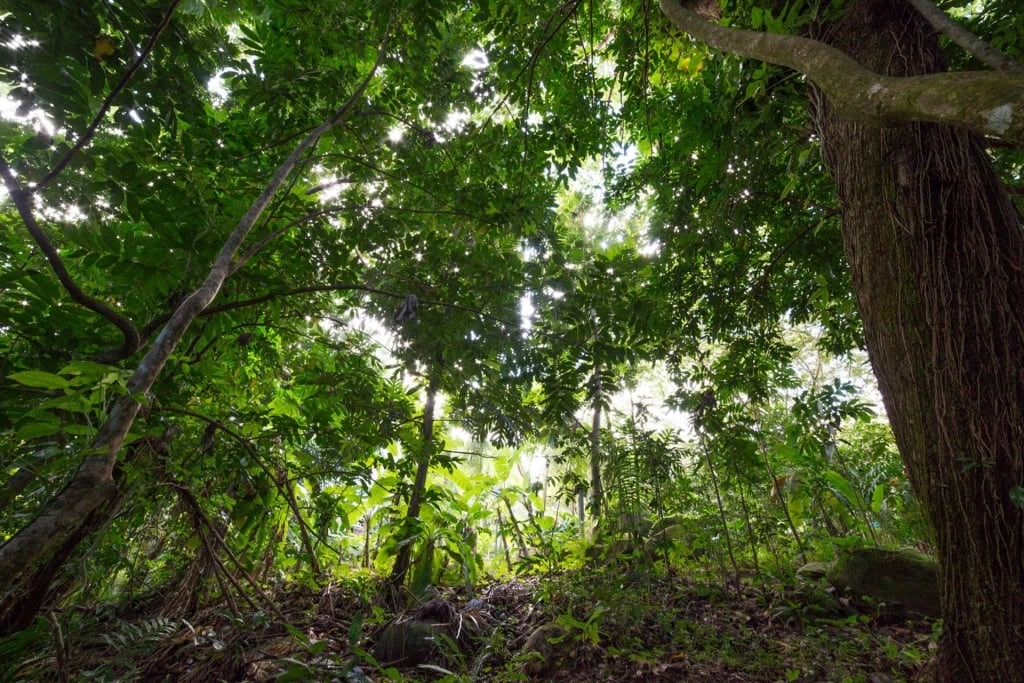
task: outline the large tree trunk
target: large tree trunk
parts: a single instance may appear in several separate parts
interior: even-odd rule
[[[844,247],[850,263],[869,351],[892,427],[915,490],[935,527],[943,587],[943,635],[931,676],[940,681],[1023,681],[1024,673],[1024,512],[1010,494],[1024,483],[1024,237],[1020,220],[976,135],[932,123],[884,127],[845,120],[824,100],[816,113],[822,134],[826,162],[835,177],[842,210]],[[826,28],[822,39],[878,73],[903,76],[941,70],[942,57],[930,27],[907,3],[890,0],[854,0],[843,18]]]

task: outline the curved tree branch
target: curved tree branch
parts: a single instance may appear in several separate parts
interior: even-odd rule
[[[112,363],[130,356],[140,348],[140,335],[132,322],[100,301],[86,294],[71,277],[57,251],[35,218],[32,212],[29,197],[43,188],[61,173],[70,163],[76,154],[88,144],[94,136],[117,96],[123,91],[153,50],[160,36],[169,25],[175,11],[182,0],[172,0],[143,49],[102,103],[91,123],[67,153],[39,180],[28,187],[22,187],[4,159],[0,158],[0,173],[11,197],[28,231],[46,258],[61,284],[75,302],[105,318],[120,330],[125,339],[119,347],[95,356],[93,360],[102,363]]]
[[[285,165],[280,167],[272,180],[229,238],[222,249],[217,263],[231,245],[231,252],[227,257],[222,278],[216,289],[240,268],[271,239],[275,238],[290,228],[308,218],[304,217],[289,224],[260,241],[235,260],[234,256],[272,197],[302,160],[304,154],[314,146],[319,137],[339,123],[366,89],[382,63],[387,40],[384,39],[377,60],[368,74],[342,106],[325,122],[311,131],[299,144],[286,161],[288,168],[282,175]],[[158,317],[147,323],[142,332],[142,339],[146,339],[161,325],[173,319],[192,297],[187,297],[176,310],[167,315]],[[121,356],[123,346],[100,355],[96,362],[113,362],[127,357],[130,353]],[[204,312],[205,306],[194,314],[189,321]],[[243,233],[239,234],[239,228],[248,223]],[[271,295],[253,304],[277,296]],[[252,212],[259,203],[259,211]],[[237,234],[237,243],[231,244]]]
[[[207,308],[198,315],[202,317],[210,316],[229,311],[257,305],[285,297],[314,293],[346,291],[360,291],[401,300],[405,298],[406,293],[384,290],[367,285],[349,284],[315,285],[271,292],[247,299],[229,302]],[[489,320],[509,329],[516,329],[520,323],[492,315],[479,308],[450,302],[419,298],[420,305],[433,306],[462,311],[477,315],[483,319]],[[144,340],[154,331],[170,319],[171,314],[166,314],[149,322],[141,331]],[[575,345],[563,335],[543,331],[535,328],[532,333],[551,339],[562,341]]]
[[[280,228],[273,231],[259,240],[236,259],[232,267],[232,274],[244,267],[246,263],[268,244],[281,235],[286,233],[295,226],[323,215],[327,215],[327,211],[320,211],[313,214],[308,214],[292,221],[290,221]]]
[[[228,311],[257,305],[281,298],[303,294],[344,291],[360,291],[401,300],[405,298],[406,293],[384,290],[367,285],[353,284],[338,284],[336,285],[312,285],[285,290],[270,292],[243,300],[228,302],[207,308],[198,315],[209,316]],[[423,305],[441,307],[468,312],[509,327],[515,327],[519,324],[489,314],[478,308],[449,302],[420,298],[419,303]],[[143,332],[151,331],[170,318],[170,315],[164,315],[148,324]]]
[[[574,14],[580,5],[582,0],[569,0],[556,8],[549,17],[543,28],[546,33],[542,36],[540,44],[533,50],[530,57],[525,64],[508,83],[509,86],[517,82],[525,73],[529,73],[529,79],[527,84],[524,110],[521,117],[525,121],[529,111],[529,104],[533,87],[533,75],[537,62],[543,51],[565,24]],[[511,88],[490,108],[490,112],[484,119],[485,124],[490,122],[499,110],[504,108],[508,111],[508,103],[512,95]],[[562,17],[553,30],[549,30],[557,17]]]
[[[0,156],[0,174],[11,198],[26,228],[50,265],[61,284],[75,302],[92,311],[97,313],[117,327],[124,337],[123,343],[116,349],[94,360],[98,362],[113,362],[105,357],[110,355],[114,360],[128,357],[138,350],[140,343],[140,336],[134,324],[102,302],[86,294],[76,283],[66,268],[57,250],[35,218],[31,206],[30,193],[21,186],[7,162]]]
[[[825,219],[838,216],[841,212],[837,209],[830,209],[822,219],[822,220],[816,223],[810,223],[778,250],[771,259],[761,270],[759,275],[750,291],[752,294],[763,290],[767,284],[770,276],[775,268],[792,248],[814,230],[820,227],[822,223]]]
[[[907,0],[935,29],[944,34],[966,51],[980,61],[998,70],[1011,71],[1024,73],[1024,65],[1011,58],[1007,55],[994,48],[962,26],[951,19],[943,10],[936,6],[932,0]]]
[[[208,315],[264,303],[278,298],[308,293],[339,291],[360,291],[401,300],[408,294],[384,290],[367,285],[314,285],[269,293],[248,299],[222,304],[218,306],[208,308],[202,315]],[[418,298],[419,304],[423,306],[432,306],[467,312],[511,329],[517,328],[520,323],[512,321],[487,313],[481,308],[444,301],[422,298]],[[551,338],[561,339],[561,336],[534,330],[534,333]]]
[[[821,42],[797,36],[765,33],[725,27],[706,21],[674,0],[659,0],[662,11],[677,28],[715,49],[792,68],[802,73],[826,93],[838,111],[847,118],[883,125],[898,125],[913,122],[929,122],[964,127],[981,134],[1000,138],[1024,149],[1024,74],[1009,71],[940,73],[909,77],[893,77],[880,75],[865,68],[849,56]]]

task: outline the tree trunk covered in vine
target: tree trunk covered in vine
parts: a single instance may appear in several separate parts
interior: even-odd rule
[[[591,515],[592,519],[595,523],[603,519],[605,511],[605,496],[601,468],[601,445],[600,440],[602,416],[602,407],[604,403],[604,392],[601,361],[601,356],[599,352],[600,330],[598,318],[595,310],[591,309],[590,314],[593,331],[591,338],[593,358],[593,371],[591,379],[591,390],[593,413],[589,437],[590,453],[589,452]]]
[[[414,523],[418,520],[426,488],[426,483],[432,458],[434,454],[434,428],[436,396],[440,388],[439,371],[435,369],[431,371],[427,389],[421,431],[423,441],[422,448],[417,457],[415,476],[409,499],[406,515],[407,524],[402,529],[402,533],[411,533]],[[393,598],[397,604],[400,599],[400,594],[411,564],[412,543],[410,539],[404,539],[397,553],[389,579],[389,584]]]
[[[816,111],[827,164],[836,180],[843,219],[843,236],[870,354],[892,427],[914,488],[934,526],[942,575],[944,628],[937,657],[928,675],[938,681],[1024,681],[1024,512],[1010,493],[1024,482],[1024,238],[1020,220],[978,137],[961,129],[929,123],[885,127],[845,120],[823,96]],[[888,0],[855,0],[841,19],[826,27],[820,38],[876,72],[896,76],[942,71],[943,59],[933,31],[907,3]]]

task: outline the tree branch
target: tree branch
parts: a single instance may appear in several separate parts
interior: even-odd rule
[[[225,242],[204,282],[177,308],[126,385],[132,393],[148,391],[160,371],[192,321],[208,307],[232,271],[232,260],[266,207],[309,149],[315,146],[322,135],[335,126],[350,109],[358,97],[363,93],[382,63],[388,41],[384,38],[376,61],[368,74],[344,104],[326,121],[313,129],[296,147],[280,166],[260,195],[253,203]]]
[[[92,311],[97,313],[117,327],[124,337],[122,344],[117,348],[95,359],[98,362],[112,362],[107,356],[116,360],[129,357],[138,350],[140,343],[140,336],[134,324],[102,302],[86,294],[76,283],[66,268],[57,250],[35,218],[30,201],[30,193],[21,186],[7,162],[0,155],[0,174],[11,198],[26,228],[53,270],[61,284],[75,302]]]
[[[118,348],[97,355],[92,359],[101,363],[112,363],[130,356],[140,348],[140,336],[134,324],[129,320],[98,300],[91,297],[79,288],[64,265],[57,251],[33,215],[28,197],[45,187],[67,167],[77,153],[91,141],[116,98],[127,86],[152,51],[161,35],[169,25],[174,12],[182,0],[172,0],[143,49],[102,103],[91,123],[64,157],[38,181],[28,188],[23,188],[4,159],[0,158],[0,173],[11,197],[28,231],[46,258],[61,284],[75,302],[105,318],[121,331],[124,339]]]
[[[309,149],[316,145],[321,136],[342,120],[384,62],[391,27],[389,22],[375,63],[353,94],[328,120],[314,128],[296,147],[282,163],[224,243],[204,282],[179,306],[127,381],[128,393],[115,401],[91,446],[83,455],[82,463],[66,487],[42,509],[38,516],[0,547],[0,596],[16,583],[21,575],[81,526],[81,521],[101,503],[116,494],[113,472],[122,445],[140,408],[139,399],[150,389],[192,322],[213,300],[231,271],[232,259],[267,206]]]
[[[529,110],[529,104],[533,86],[533,73],[538,59],[546,46],[550,43],[561,28],[573,15],[581,3],[581,0],[569,0],[556,8],[549,17],[542,30],[547,32],[557,16],[562,16],[561,20],[554,29],[541,37],[541,43],[532,52],[526,63],[506,85],[510,86],[516,82],[526,73],[530,74],[526,91],[524,111],[521,118],[525,123]],[[512,96],[512,90],[509,86],[506,91],[490,109],[490,113],[484,119],[484,125],[490,122],[499,110],[503,108],[508,109],[508,102]],[[522,183],[522,178],[520,178],[520,186]]]
[[[797,36],[764,33],[725,27],[706,21],[674,0],[660,0],[661,11],[680,30],[718,50],[791,68],[802,73],[828,95],[836,109],[847,118],[885,125],[898,125],[914,122],[929,122],[964,127],[984,135],[993,135],[1024,149],[1024,74],[1009,71],[940,73],[908,77],[883,76],[866,69],[851,57],[821,42]]]
[[[980,61],[998,70],[1019,72],[1024,74],[1024,66],[1004,53],[994,48],[974,34],[954,21],[930,0],[907,0],[934,28],[948,37],[955,43]]]
[[[294,226],[321,216],[327,214],[326,210],[310,214],[308,214],[285,224],[285,225],[263,237],[250,247],[237,259],[232,267],[232,274],[242,268],[248,261],[273,240],[289,231]]]
[[[769,277],[774,269],[789,251],[794,246],[811,232],[821,226],[826,219],[838,216],[841,212],[837,209],[829,209],[818,223],[810,223],[797,234],[788,241],[771,259],[762,269],[760,274],[751,290],[752,294],[763,289],[767,283]]]

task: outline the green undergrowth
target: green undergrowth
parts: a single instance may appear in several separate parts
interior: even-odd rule
[[[699,580],[670,571],[597,571],[585,569],[553,576],[541,584],[538,603],[555,622],[569,625],[566,641],[578,646],[575,659],[559,671],[549,671],[549,680],[616,680],[615,673],[648,680],[827,681],[909,680],[934,646],[933,625],[926,622],[906,622],[891,617],[856,613],[823,587],[792,580],[743,581],[726,587],[720,582]]]
[[[2,680],[188,681],[286,681],[290,680],[387,681],[650,681],[823,681],[852,682],[910,680],[935,645],[935,624],[855,612],[823,587],[793,579],[749,579],[726,583],[719,578],[698,578],[673,569],[634,568],[615,564],[488,583],[473,591],[440,589],[400,610],[388,608],[378,584],[365,577],[348,585],[283,589],[270,596],[273,604],[245,607],[222,603],[185,618],[171,618],[150,610],[136,612],[109,608],[51,615],[15,636],[1,641]],[[374,648],[388,625],[423,617],[438,629],[427,659],[408,666],[375,661]]]

